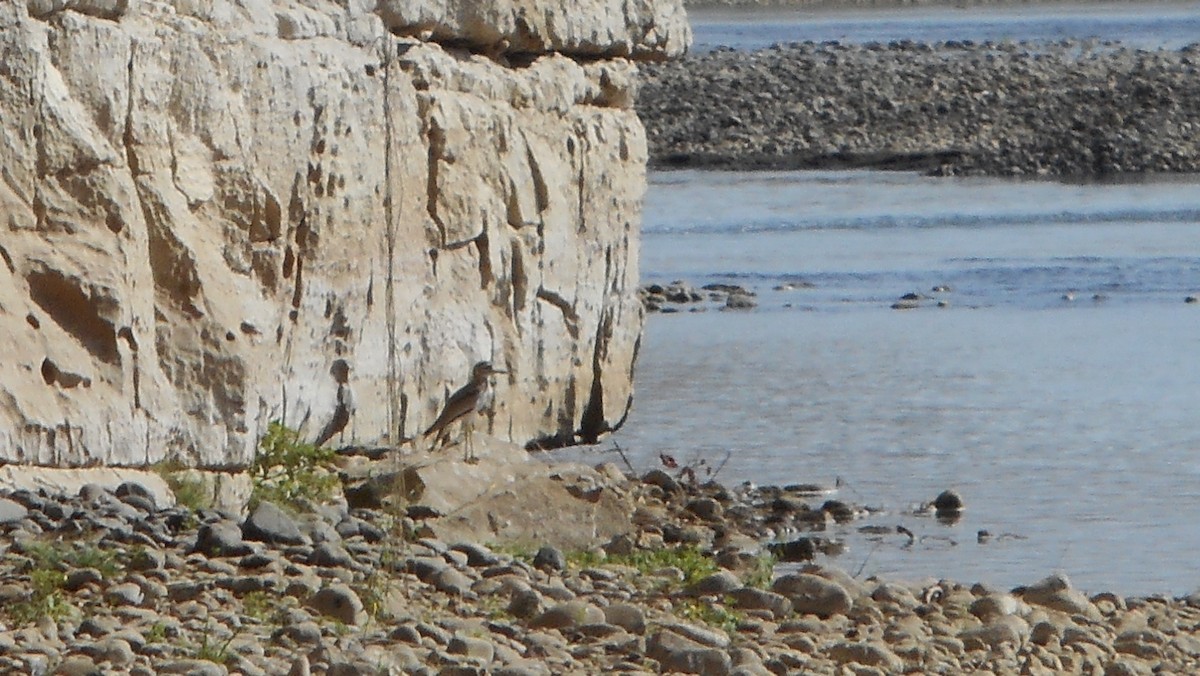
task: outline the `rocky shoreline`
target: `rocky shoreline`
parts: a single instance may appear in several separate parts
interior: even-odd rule
[[[5,534],[0,565],[0,672],[29,674],[160,673],[215,674],[558,674],[563,673],[844,674],[999,672],[1136,674],[1193,672],[1200,664],[1200,598],[1125,598],[1112,592],[1085,596],[1060,575],[1011,591],[934,579],[913,584],[858,578],[818,560],[834,543],[820,535],[830,522],[854,522],[864,509],[827,497],[819,486],[726,488],[704,479],[704,468],[676,466],[664,457],[664,467],[633,476],[608,463],[582,473],[555,473],[581,505],[615,497],[631,510],[623,531],[599,545],[576,551],[544,542],[442,541],[430,534],[436,522],[454,518],[426,504],[394,502],[348,478],[343,499],[293,512],[263,501],[246,516],[183,506],[159,506],[151,493],[129,482],[112,491],[90,484],[68,497],[21,490],[0,498],[0,518]],[[962,501],[947,493],[930,510],[958,510]],[[879,537],[912,537],[899,530]],[[795,563],[771,569],[777,558]]]
[[[1150,173],[1200,172],[1200,47],[1149,51],[1108,43],[1069,40],[1051,43],[896,42],[885,44],[796,43],[754,52],[719,50],[661,64],[645,64],[637,106],[648,133],[652,166],[662,168],[779,169],[856,168],[914,169],[942,175],[1040,176],[1090,178]]]

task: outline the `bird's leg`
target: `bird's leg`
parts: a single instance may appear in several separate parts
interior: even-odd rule
[[[464,463],[471,463],[473,460],[473,424],[471,420],[466,420],[463,422],[464,432],[464,442],[465,446],[464,453]]]

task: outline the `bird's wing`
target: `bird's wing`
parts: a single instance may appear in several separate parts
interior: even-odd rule
[[[477,388],[472,385],[467,385],[455,392],[449,399],[438,417],[422,435],[427,436],[444,428],[459,418],[473,410],[474,406],[474,400],[477,396]]]

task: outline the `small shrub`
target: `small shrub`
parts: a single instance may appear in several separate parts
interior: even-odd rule
[[[208,625],[201,636],[200,643],[193,646],[189,651],[193,659],[209,661],[218,664],[226,664],[234,657],[230,649],[230,645],[237,635],[235,632],[223,641],[214,635],[212,626]]]
[[[16,625],[31,625],[44,616],[56,621],[76,614],[77,610],[67,599],[63,590],[66,580],[66,573],[56,569],[33,569],[30,573],[31,596],[29,600],[16,603],[9,607],[8,614]]]
[[[169,633],[168,625],[162,622],[154,622],[144,635],[146,643],[157,643],[165,641]]]
[[[602,567],[606,564],[634,568],[639,572],[641,581],[651,580],[654,586],[664,590],[676,585],[690,585],[721,570],[714,560],[696,546],[679,546],[681,547],[646,550],[639,550],[627,555],[610,555],[606,557],[604,553],[591,550],[583,550],[567,553],[568,566],[572,568]],[[665,568],[675,568],[682,572],[683,580],[678,583],[661,578],[647,578],[646,576]]]
[[[272,620],[280,608],[279,604],[273,596],[263,591],[254,591],[246,594],[242,598],[243,612],[248,616],[265,623]]]
[[[774,579],[774,572],[778,559],[772,554],[767,552],[758,555],[753,565],[743,576],[743,581],[746,586],[761,589],[766,589],[770,587]]]
[[[334,452],[300,440],[299,433],[278,422],[272,422],[259,445],[259,450],[250,469],[253,482],[252,504],[265,500],[296,509],[304,506],[305,501],[324,502],[332,498],[341,483],[333,466]]]
[[[718,572],[719,566],[699,548],[694,546],[680,546],[682,547],[647,550],[638,550],[629,555],[609,557],[610,562],[631,566],[643,573],[649,573],[668,567],[675,567],[684,573],[683,585],[691,585],[708,576]]]
[[[363,603],[364,609],[370,618],[377,621],[384,619],[387,609],[387,600],[393,589],[394,582],[391,577],[382,570],[374,570],[362,580],[362,582],[353,586],[355,592]]]
[[[201,509],[212,507],[213,503],[213,498],[206,486],[204,481],[191,473],[186,466],[176,460],[167,460],[154,465],[153,470],[163,478],[174,495],[178,505],[194,511]]]
[[[743,619],[740,614],[719,605],[713,605],[696,600],[690,600],[675,607],[676,616],[690,621],[703,623],[715,628],[731,633],[735,632],[739,623]]]

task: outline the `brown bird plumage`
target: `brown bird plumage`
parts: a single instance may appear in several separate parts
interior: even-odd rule
[[[470,382],[451,395],[440,414],[422,435],[426,437],[436,433],[439,437],[452,423],[474,412],[482,412],[490,409],[494,397],[490,382],[492,375],[506,372],[495,368],[489,361],[480,361],[473,367]],[[467,430],[468,458],[470,451],[470,430]]]

